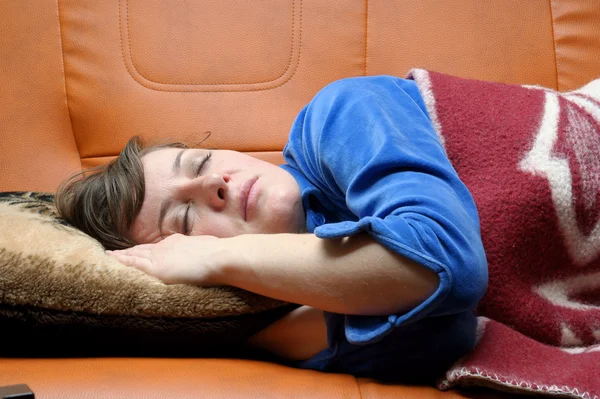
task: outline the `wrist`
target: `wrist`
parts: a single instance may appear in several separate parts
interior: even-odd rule
[[[222,285],[235,286],[239,286],[239,279],[244,279],[250,269],[252,264],[251,260],[252,256],[252,235],[240,235],[221,239],[223,246],[223,255],[216,271],[217,277]]]
[[[236,248],[234,244],[230,243],[228,238],[221,238],[205,236],[187,236],[186,239],[192,240],[192,244],[188,248],[187,258],[196,260],[189,270],[190,279],[186,283],[203,286],[222,286],[231,285],[227,277],[231,275],[231,265],[235,262],[236,256],[235,257]],[[206,241],[208,237],[211,241]]]

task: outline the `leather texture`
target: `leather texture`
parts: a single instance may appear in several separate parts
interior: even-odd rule
[[[309,370],[297,370],[275,364],[252,361],[226,359],[126,359],[104,358],[100,359],[0,359],[0,386],[14,384],[25,381],[38,398],[60,398],[64,399],[87,398],[115,398],[142,399],[153,398],[172,399],[255,398],[259,399],[302,398],[312,399],[319,398],[369,399],[382,398],[411,399],[456,399],[473,397],[471,393],[443,392],[427,387],[388,385],[365,379],[357,379],[349,375],[327,374]],[[486,393],[486,398],[511,398],[507,394]]]
[[[379,0],[270,0],[261,2],[208,0],[95,0],[15,1],[0,1],[0,191],[24,190],[53,191],[67,175],[107,162],[115,156],[130,136],[137,134],[149,141],[183,140],[195,144],[211,133],[203,147],[242,150],[277,164],[282,161],[281,152],[296,113],[327,83],[349,76],[385,74],[404,76],[410,68],[421,67],[468,78],[541,85],[565,91],[574,89],[600,75],[600,3],[594,0]],[[458,398],[461,394],[424,388],[388,385],[341,375],[331,375],[258,362],[208,359],[0,359],[0,385],[27,383],[40,398],[157,397],[364,398]]]
[[[62,0],[54,2],[1,2],[0,7],[4,20],[0,44],[3,91],[1,102],[0,137],[3,155],[0,161],[0,190],[53,190],[66,175],[110,160],[134,133],[150,141],[181,140],[200,142],[208,130],[212,134],[203,146],[252,152],[277,163],[291,123],[297,113],[324,84],[347,76],[383,74],[403,75],[414,66],[466,77],[515,83],[537,84],[570,91],[597,76],[600,65],[600,31],[597,27],[600,9],[597,2],[586,0],[532,0],[524,2],[461,0],[400,0],[368,1],[272,0],[256,5],[240,0],[228,2],[226,6],[217,1],[115,0],[109,3],[90,0]]]
[[[531,0],[523,2],[507,2],[503,0],[471,1],[447,0],[442,8],[437,0],[423,0],[419,2],[404,0],[391,3],[374,1],[369,2],[367,67],[366,74],[395,74],[403,75],[411,68],[418,67],[467,78],[516,83],[526,83],[554,87],[556,83],[556,72],[553,41],[553,22],[548,0]]]
[[[49,1],[22,2],[18,1],[2,1],[0,5],[0,71],[0,164],[0,191],[36,190],[43,191],[52,191],[68,174],[81,168],[79,153],[73,135],[67,105],[61,42],[61,27],[59,23],[56,3]]]

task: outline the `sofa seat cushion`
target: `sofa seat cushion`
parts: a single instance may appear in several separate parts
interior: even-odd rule
[[[372,399],[400,398],[405,399],[446,399],[479,398],[495,399],[517,397],[512,395],[479,390],[474,392],[447,391],[443,392],[431,387],[384,384],[368,379],[357,379],[348,375],[323,373],[318,371],[294,369],[285,366],[257,361],[225,359],[175,359],[104,358],[100,359],[0,359],[0,386],[26,383],[38,397],[47,399],[60,398],[89,398],[91,392],[95,398],[126,398],[130,399],[175,398],[279,398]]]

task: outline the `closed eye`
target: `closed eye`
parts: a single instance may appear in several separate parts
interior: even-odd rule
[[[195,175],[198,176],[199,176],[202,170],[207,164],[207,163],[210,159],[212,155],[212,152],[208,152],[202,159],[198,164],[195,171]]]
[[[189,225],[189,215],[192,203],[190,202],[189,202],[186,207],[186,208],[183,219],[182,233],[185,235],[189,235],[190,230]]]
[[[193,202],[189,202],[186,207],[183,219],[182,227],[182,231],[184,235],[189,235],[191,228],[192,224],[190,218],[190,214],[192,203]],[[212,152],[208,152],[204,157],[202,157],[200,162],[198,162],[195,168],[195,175],[196,177],[200,175],[202,171],[208,163],[212,155]]]

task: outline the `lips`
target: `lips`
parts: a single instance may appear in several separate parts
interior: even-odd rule
[[[240,190],[240,206],[241,214],[244,220],[247,220],[248,206],[248,202],[249,194],[254,184],[258,179],[258,177],[253,177],[244,182]]]

